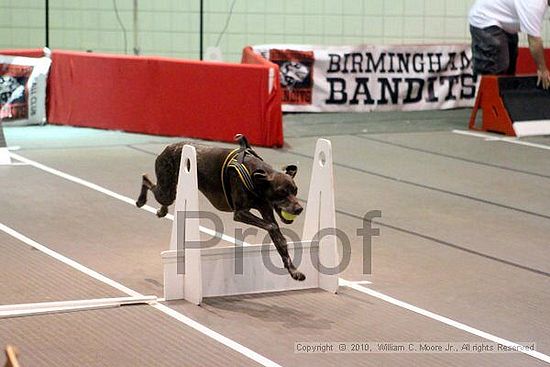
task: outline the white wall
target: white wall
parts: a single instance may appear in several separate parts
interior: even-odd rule
[[[248,44],[278,43],[320,44],[329,45],[370,43],[379,44],[470,42],[466,16],[473,0],[236,0],[234,11],[227,29],[219,45],[227,61],[238,61],[243,47]],[[113,0],[50,0],[50,48],[77,50],[92,50],[98,52],[125,53],[125,46],[123,33],[115,15]],[[199,0],[138,0],[139,16],[139,45],[143,54],[199,59]],[[43,47],[45,43],[45,21],[44,0],[0,0],[0,48],[28,48]],[[232,0],[205,0],[205,48],[215,45],[226,22]],[[126,53],[133,53],[133,0],[116,0],[122,22],[127,31]]]

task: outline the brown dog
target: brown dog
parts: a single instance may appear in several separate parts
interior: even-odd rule
[[[294,280],[304,281],[305,276],[297,270],[289,256],[286,239],[282,234],[275,218],[274,211],[283,223],[290,224],[303,210],[296,197],[297,189],[294,179],[298,168],[293,165],[286,166],[285,172],[278,172],[265,162],[252,150],[244,136],[238,134],[236,138],[241,147],[235,150],[192,143],[197,153],[197,172],[199,189],[219,211],[234,212],[234,220],[261,228],[268,232],[282,259],[284,265]],[[157,212],[158,217],[164,217],[168,211],[167,207],[175,201],[182,148],[186,143],[171,144],[156,158],[155,167],[157,182],[156,186],[144,173],[141,191],[136,204],[139,208],[147,202],[147,190],[152,191],[156,199],[162,206]],[[261,218],[251,213],[251,208],[259,211]]]

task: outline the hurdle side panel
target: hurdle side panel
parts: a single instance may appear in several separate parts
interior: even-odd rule
[[[178,271],[178,263],[180,264],[180,268],[184,260],[183,253],[178,259],[176,250],[172,251],[168,250],[161,253],[164,272],[164,298],[167,300],[173,300],[184,299],[184,274]]]
[[[0,120],[0,165],[10,165],[11,163],[11,157],[7,148],[7,146],[3,130],[3,126]]]
[[[188,301],[199,305],[202,300],[202,280],[200,234],[198,213],[199,209],[198,198],[198,186],[196,152],[195,148],[189,145],[185,145],[182,150],[175,207],[175,212],[169,250],[182,255],[174,257],[167,256],[163,252],[163,258],[165,262],[165,296],[167,300],[184,298]]]
[[[7,148],[1,148],[0,146],[0,165],[11,165],[11,157],[9,152]]]
[[[324,139],[318,139],[316,146],[307,204],[306,208],[304,229],[302,239],[304,241],[315,241],[319,240],[319,258],[318,287],[327,291],[335,293],[338,288],[338,275],[340,271],[337,267],[339,262],[337,247],[337,239],[334,232],[336,228],[334,194],[334,185],[332,152],[331,141]],[[324,232],[329,230],[332,234]]]

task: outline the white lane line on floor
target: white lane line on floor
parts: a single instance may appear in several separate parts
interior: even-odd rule
[[[448,325],[479,336],[484,337],[473,331],[477,331],[483,335],[490,336],[509,343],[516,344],[505,339],[497,337],[492,335],[444,317],[419,308],[404,302],[385,295],[381,293],[363,287],[359,284],[340,278],[340,284],[350,284],[345,285],[355,290],[378,298],[397,306],[405,308],[411,311],[420,310],[425,313],[417,312],[418,314],[438,316],[432,318]],[[100,186],[51,168],[13,153],[11,153],[13,158],[20,160],[42,170],[59,176],[93,189],[99,188],[99,191],[104,193],[110,196],[131,204],[135,205],[133,200],[122,195],[113,192]],[[536,358],[550,363],[550,357],[539,352],[527,353],[526,350],[521,352]],[[236,240],[230,236],[224,234],[220,234],[209,229],[205,229],[209,231],[208,234],[219,236],[223,236],[223,239],[234,244]],[[148,212],[156,213],[155,208],[149,207]],[[166,218],[170,220],[174,219],[172,215],[167,215]],[[447,320],[452,321],[450,324],[441,320]],[[485,339],[493,341],[490,337]],[[205,228],[201,227],[202,232]],[[365,292],[367,289],[370,293]],[[459,327],[463,325],[465,328]],[[483,134],[471,133],[481,135]]]
[[[269,359],[263,356],[220,334],[214,331],[181,313],[180,313],[165,305],[161,304],[156,304],[151,306],[153,307],[177,320],[210,337],[264,366],[273,367],[281,367],[280,365]]]
[[[474,132],[462,130],[452,130],[453,133],[461,135],[476,137],[485,139],[487,141],[498,141],[520,145],[546,150],[550,150],[550,146],[523,141],[513,137],[500,137],[494,134]]]
[[[158,304],[151,304],[151,306],[169,316],[226,346],[248,358],[264,366],[271,367],[281,367],[280,365],[250,349],[220,334],[176,311],[164,305]],[[133,297],[145,297],[145,296],[91,269],[44,246],[11,228],[1,223],[0,224],[0,230],[26,244],[54,258],[95,279],[113,287]]]
[[[114,281],[107,277],[85,266],[46,247],[11,228],[1,223],[0,224],[0,230],[26,244],[36,249],[57,260],[62,262],[75,269],[95,279],[113,287],[126,294],[133,297],[143,297],[143,295],[128,288],[119,283]]]
[[[72,182],[89,188],[126,203],[137,208],[135,204],[135,200],[112,191],[106,188],[72,175],[66,173],[29,159],[15,153],[10,152],[12,158],[29,165]],[[200,225],[200,231],[206,234],[222,239],[222,240],[234,243],[235,239],[222,233],[218,232]],[[157,210],[149,205],[144,205],[141,209],[156,215]],[[173,214],[167,214],[165,218],[172,221],[174,220]],[[245,246],[250,246],[250,244],[246,242],[241,242],[239,243]]]
[[[512,348],[518,348],[520,352],[545,362],[550,363],[550,356],[536,351],[526,350],[518,344],[483,331],[434,313],[389,296],[377,291],[365,287],[357,283],[340,279],[339,284],[384,301],[437,321],[480,337]]]
[[[12,162],[11,164],[5,165],[8,166],[28,166],[28,164],[21,162]]]

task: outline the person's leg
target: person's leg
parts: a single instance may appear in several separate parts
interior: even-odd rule
[[[518,54],[518,46],[519,38],[517,34],[507,34],[508,38],[509,65],[507,72],[507,74],[511,75],[515,75],[516,71],[516,67]]]
[[[498,27],[494,26],[482,29],[470,26],[470,31],[472,39],[473,66],[475,74],[484,74],[501,75],[507,73],[510,63],[508,45],[508,34]]]

